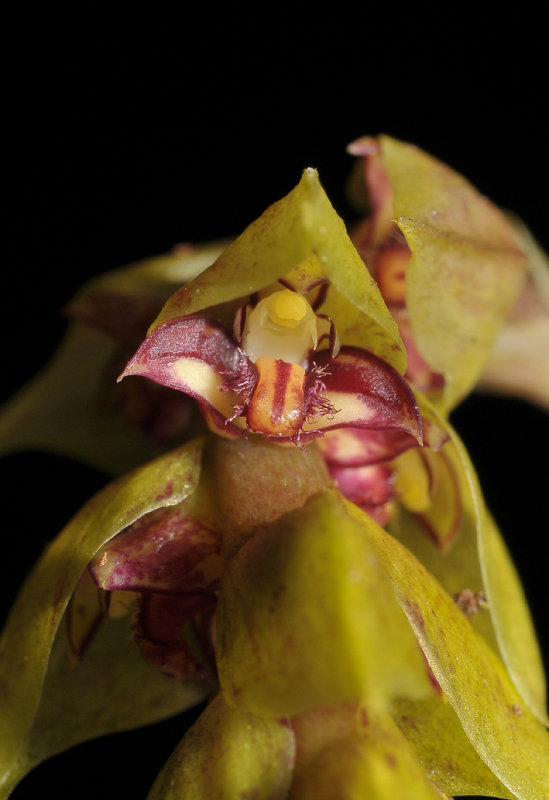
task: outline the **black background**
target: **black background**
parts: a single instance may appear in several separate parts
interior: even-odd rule
[[[4,76],[4,200],[8,207],[1,300],[3,318],[2,397],[7,397],[48,360],[66,327],[60,309],[86,279],[101,272],[169,249],[177,242],[198,242],[238,233],[270,204],[293,188],[305,166],[318,167],[322,182],[340,215],[351,218],[343,187],[353,161],[344,146],[359,135],[384,133],[413,142],[453,166],[500,205],[521,215],[547,249],[545,193],[547,127],[542,121],[546,72],[541,23],[524,4],[509,17],[474,14],[429,4],[409,10],[336,7],[322,13],[315,4],[250,10],[237,3],[223,9],[155,6],[153,12],[81,2],[77,12],[43,12],[26,6],[7,20]],[[547,657],[544,539],[547,533],[545,460],[549,429],[546,413],[518,400],[475,396],[467,400],[453,418],[470,449],[488,498],[521,571]],[[105,476],[66,460],[41,454],[19,454],[3,459],[3,609],[7,607],[30,564],[85,499],[105,482]],[[14,800],[38,797],[54,790],[58,798],[146,796],[147,788],[187,723],[179,718],[154,728],[85,745],[38,768],[14,793]]]

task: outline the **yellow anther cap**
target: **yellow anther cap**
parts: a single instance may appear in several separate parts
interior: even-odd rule
[[[309,306],[306,300],[300,295],[289,290],[285,290],[271,295],[269,307],[269,317],[273,323],[286,327],[296,327],[307,315]]]

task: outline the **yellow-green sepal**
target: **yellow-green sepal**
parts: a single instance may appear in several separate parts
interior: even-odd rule
[[[452,409],[473,387],[478,380],[489,357],[495,337],[520,293],[525,277],[526,259],[518,243],[518,238],[509,219],[483,196],[462,176],[418,148],[383,135],[380,139],[382,161],[392,186],[394,219],[403,233],[412,254],[406,273],[406,303],[416,344],[432,370],[442,374],[446,380],[439,406],[444,412]]]
[[[347,800],[392,800],[397,797],[407,800],[440,800],[447,797],[432,782],[420,764],[412,747],[387,713],[372,713],[367,707],[330,707],[302,715],[292,721],[296,735],[297,755],[295,775],[290,796],[292,800],[339,800],[343,798]]]
[[[362,699],[372,708],[386,708],[394,696],[426,697],[433,691],[419,648],[397,603],[382,565],[363,532],[363,520],[357,523],[346,509],[338,492],[329,489],[313,496],[302,506],[257,529],[227,562],[219,602],[217,622],[217,662],[221,688],[229,704],[269,718],[288,717],[321,706]],[[364,524],[377,529],[376,523],[368,517]]]
[[[456,714],[445,696],[442,694],[424,701],[414,701],[406,699],[396,701],[392,713],[394,720],[406,738],[412,745],[420,762],[432,781],[443,791],[452,797],[456,795],[477,795],[514,800],[515,795],[508,790],[481,759],[468,739]]]
[[[548,725],[546,705],[546,684],[540,649],[521,581],[499,531],[485,504],[476,473],[463,443],[455,430],[424,398],[418,395],[423,418],[432,420],[446,431],[448,438],[441,451],[453,470],[461,505],[460,522],[451,547],[444,553],[429,536],[417,518],[403,507],[398,507],[389,527],[391,533],[418,557],[422,563],[450,595],[457,595],[464,590],[484,593],[488,601],[487,608],[472,616],[471,623],[493,649],[498,650],[523,700],[542,723]],[[395,464],[398,471],[398,458]]]
[[[245,800],[252,797],[256,800],[284,800],[287,796],[291,781],[295,754],[294,736],[290,724],[283,720],[264,719],[239,708],[229,707],[220,693],[210,703],[176,748],[158,776],[146,800]]]
[[[316,169],[306,169],[298,185],[285,197],[272,205],[236,239],[212,265],[171,297],[149,331],[172,319],[200,312],[208,308],[247,297],[267,288],[281,279],[294,283],[316,284],[328,281],[330,286],[326,308],[338,330],[341,340],[348,344],[359,344],[387,361],[401,372],[405,371],[406,355],[397,327],[380,294],[375,282],[369,274],[348,235],[344,223],[334,210],[319,181]]]
[[[104,543],[137,519],[154,509],[182,502],[195,488],[199,479],[202,439],[194,441],[144,466],[108,485],[87,503],[46,550],[29,575],[15,602],[0,640],[0,673],[3,689],[3,706],[0,718],[0,739],[2,746],[0,768],[0,786],[11,787],[37,759],[41,760],[59,749],[64,741],[69,744],[95,736],[98,726],[104,734],[101,721],[103,712],[98,712],[96,720],[83,718],[80,732],[69,731],[66,738],[51,733],[51,738],[37,743],[39,736],[33,728],[34,720],[41,724],[41,698],[44,691],[51,691],[59,697],[59,676],[67,667],[67,656],[51,660],[51,667],[59,673],[47,677],[53,643],[67,604],[89,560]],[[120,710],[120,728],[135,726],[151,720],[138,702],[133,720],[126,705]],[[174,686],[172,713],[197,701],[197,693],[182,691]],[[102,670],[96,675],[95,697],[100,697],[110,676]],[[116,695],[107,694],[112,708],[103,719],[116,718]],[[153,691],[158,675],[150,669],[151,684],[143,686],[144,698],[149,690]],[[101,648],[113,644],[107,633],[96,645]],[[52,696],[44,698],[46,705],[53,703]],[[108,658],[104,651],[96,664]],[[89,721],[91,732],[85,729]]]
[[[543,725],[533,714],[517,691],[503,665],[481,636],[477,635],[465,615],[438,582],[413,555],[396,540],[367,524],[364,512],[349,502],[349,511],[357,520],[364,519],[364,531],[389,574],[396,596],[405,612],[436,679],[458,717],[465,733],[480,757],[496,776],[519,800],[542,800],[549,794],[549,736]]]

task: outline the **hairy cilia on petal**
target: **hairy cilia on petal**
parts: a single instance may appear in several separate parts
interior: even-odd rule
[[[399,375],[405,368],[403,347],[394,322],[375,285],[319,184],[314,170],[306,170],[298,187],[250,226],[211,266],[171,297],[119,379],[137,374],[195,397],[211,430],[225,437],[240,437],[254,432],[275,440],[302,443],[322,435],[322,431],[347,426],[401,430],[421,444],[421,421],[414,395]],[[197,315],[207,308],[207,316]]]
[[[158,383],[184,392],[198,399],[221,430],[229,435],[235,426],[230,421],[238,401],[239,389],[238,383],[231,390],[231,381],[241,381],[249,361],[235,345],[228,333],[215,320],[199,317],[188,317],[170,321],[147,338],[127,365],[119,380],[129,375],[140,375],[148,377]],[[256,382],[252,376],[251,385]]]
[[[223,436],[244,436],[250,431],[278,440],[300,442],[319,437],[324,431],[346,426],[401,431],[417,443],[422,441],[421,419],[414,394],[396,370],[377,356],[359,347],[340,346],[335,328],[330,319],[316,315],[305,296],[287,289],[266,295],[254,306],[251,300],[238,310],[232,334],[219,321],[208,317],[188,316],[171,320],[153,329],[120,376],[141,375],[161,384],[184,392],[196,398],[210,427]]]

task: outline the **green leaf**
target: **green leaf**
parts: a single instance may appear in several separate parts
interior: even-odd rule
[[[221,687],[228,703],[266,717],[290,716],[320,706],[362,699],[373,708],[386,708],[392,696],[428,697],[433,692],[418,646],[395,599],[381,564],[364,535],[362,526],[347,513],[338,493],[330,489],[313,496],[302,506],[255,530],[253,534],[227,562],[218,608],[216,653]],[[367,516],[364,523],[377,530],[377,524]]]
[[[333,295],[326,306],[345,344],[359,344],[387,361],[401,372],[405,370],[406,356],[395,322],[386,307],[375,283],[365,268],[346,231],[344,223],[335,212],[320,184],[315,169],[306,169],[298,185],[284,198],[271,206],[231,244],[212,266],[174,294],[166,304],[149,332],[169,320],[201,311],[207,308],[248,296],[270,286],[281,278],[287,277],[293,284],[297,274],[300,280],[329,281]]]
[[[549,737],[545,729],[524,704],[503,666],[481,637],[476,634],[466,617],[451,598],[418,560],[396,540],[368,524],[362,511],[349,503],[349,509],[357,521],[363,518],[365,534],[376,550],[389,575],[396,595],[414,630],[435,677],[456,713],[467,736],[481,758],[508,789],[520,800],[543,800],[549,795]]]
[[[526,262],[512,225],[505,215],[480,194],[460,175],[419,149],[383,135],[380,139],[382,159],[392,184],[394,216],[413,254],[406,271],[406,302],[414,337],[420,351],[432,369],[445,376],[442,405],[444,411],[453,408],[477,382],[489,357],[494,340],[523,286]]]
[[[199,477],[202,440],[196,440],[152,462],[107,486],[87,503],[46,550],[27,578],[13,607],[0,641],[0,682],[4,710],[0,718],[0,740],[4,744],[0,766],[0,785],[12,785],[13,775],[20,775],[18,763],[25,762],[27,741],[39,704],[54,638],[68,601],[86,565],[97,550],[113,536],[143,515],[159,507],[179,503],[194,490]]]
[[[266,720],[242,710],[228,707],[222,696],[218,695],[208,706],[177,747],[156,780],[148,796],[148,800],[248,800],[285,800],[290,785],[294,760],[294,738],[291,726],[283,721]]]

